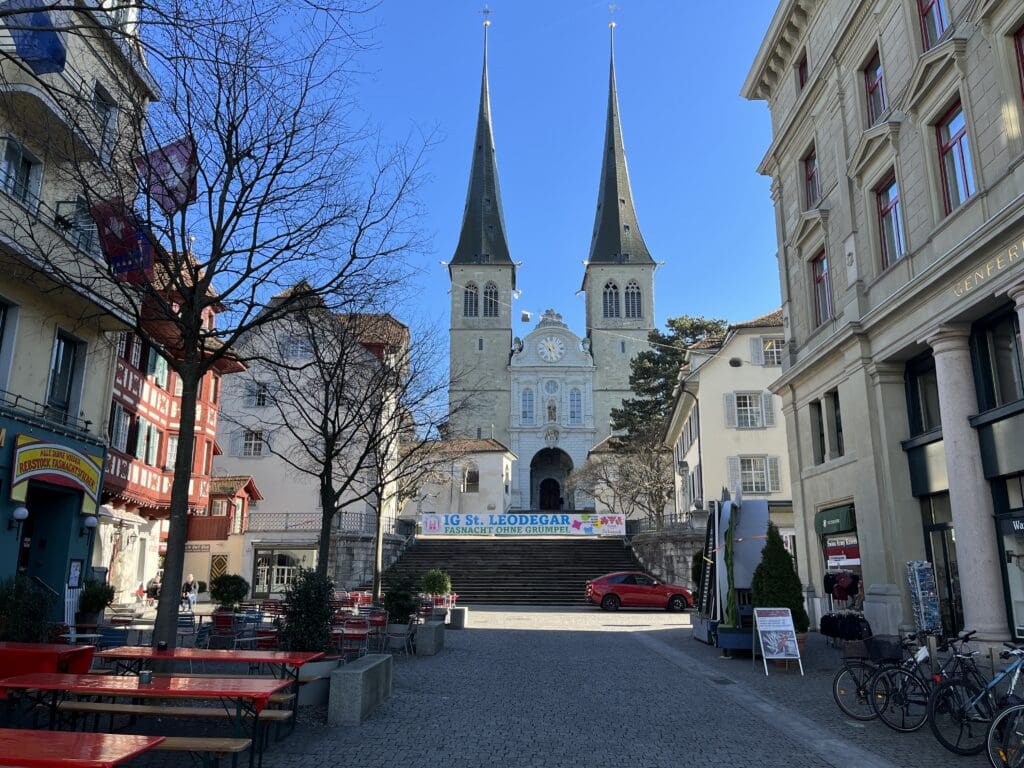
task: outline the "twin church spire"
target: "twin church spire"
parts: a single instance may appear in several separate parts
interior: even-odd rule
[[[631,263],[654,264],[639,229],[629,179],[619,114],[614,57],[614,24],[612,24],[608,110],[597,208],[589,263]],[[489,21],[484,22],[484,55],[480,103],[468,193],[458,245],[450,264],[511,264],[501,202],[490,109],[487,57],[487,35]]]

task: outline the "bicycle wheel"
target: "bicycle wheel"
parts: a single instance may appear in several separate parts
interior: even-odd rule
[[[989,761],[994,768],[1021,768],[1024,764],[1024,705],[1014,705],[999,713],[989,727],[986,738],[986,745]]]
[[[994,710],[990,694],[980,688],[971,680],[955,679],[944,682],[933,691],[928,704],[928,722],[937,740],[950,751],[962,755],[978,754],[985,749],[988,728],[993,718]]]
[[[915,673],[903,668],[889,668],[879,672],[873,679],[870,688],[870,702],[875,712],[886,725],[899,732],[912,732],[922,727],[927,720],[928,712],[929,690],[925,683]]]
[[[876,668],[863,661],[846,661],[833,680],[832,691],[836,703],[843,712],[856,720],[865,721],[871,720],[877,717],[872,707],[869,694],[869,685]]]

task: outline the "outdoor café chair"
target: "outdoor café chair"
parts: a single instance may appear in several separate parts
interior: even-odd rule
[[[369,640],[379,652],[382,652],[386,643],[386,634],[389,615],[387,610],[378,608],[370,611],[367,616],[369,624]]]
[[[354,655],[358,658],[366,654],[368,649],[368,643],[370,632],[370,622],[364,618],[351,618],[345,620],[342,625],[340,651],[342,659],[347,662],[350,656]]]
[[[403,625],[402,630],[388,630],[385,636],[386,650],[390,650],[392,645],[392,640],[396,640],[401,641],[402,648],[407,655],[414,651],[414,639],[417,623],[417,618],[415,614],[411,614],[407,625]]]

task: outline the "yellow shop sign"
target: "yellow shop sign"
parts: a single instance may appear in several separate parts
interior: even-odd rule
[[[30,478],[81,489],[94,501],[99,498],[101,477],[101,457],[85,454],[63,445],[44,442],[29,435],[18,435],[16,439],[12,484],[12,497],[18,497]]]

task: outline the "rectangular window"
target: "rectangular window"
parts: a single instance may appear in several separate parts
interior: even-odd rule
[[[928,50],[935,46],[948,28],[949,18],[945,0],[918,0],[919,11],[922,35],[922,39],[924,50]]]
[[[97,127],[97,136],[99,137],[98,150],[99,159],[104,163],[109,161],[113,145],[113,141],[116,134],[116,118],[117,114],[116,105],[112,99],[97,82],[93,97],[93,109],[96,115]]]
[[[119,332],[117,339],[117,357],[124,360],[127,360],[127,355],[131,334],[128,332]]]
[[[946,214],[950,213],[961,205],[975,193],[972,164],[964,114],[959,100],[945,115],[936,126],[945,209]]]
[[[904,247],[902,235],[902,217],[898,187],[894,175],[886,179],[876,190],[882,270],[884,270],[904,256]]]
[[[164,463],[165,469],[173,470],[175,465],[178,449],[178,435],[173,434],[169,435],[168,434],[166,455]]]
[[[146,449],[146,464],[153,466],[158,466],[159,450],[161,439],[161,433],[154,424],[149,425],[149,432]]]
[[[264,434],[262,430],[244,430],[242,442],[242,456],[249,457],[256,457],[264,455]]]
[[[226,499],[217,499],[210,502],[211,516],[222,517],[227,516],[228,502]]]
[[[154,347],[150,345],[148,357],[146,374],[152,376],[156,385],[163,389],[167,390],[168,378],[168,367],[166,358]]]
[[[809,411],[810,417],[813,460],[815,465],[821,464],[825,461],[826,455],[824,415],[820,401],[812,401],[809,406]]]
[[[483,351],[484,347],[484,339],[482,338],[478,338],[478,351]]]
[[[806,50],[804,50],[796,65],[796,72],[798,91],[802,91],[806,84],[808,79],[808,62]]]
[[[883,75],[879,52],[877,50],[864,69],[865,84],[867,104],[868,126],[874,126],[880,119],[886,109],[886,97],[884,88]]]
[[[739,459],[740,479],[743,494],[760,495],[781,491],[781,481],[777,457],[759,456],[740,456]]]
[[[47,407],[53,417],[64,419],[71,414],[77,389],[80,385],[80,369],[82,362],[82,343],[60,330],[57,334],[51,362],[50,380],[47,395]]]
[[[1017,31],[1014,36],[1014,45],[1015,55],[1018,67],[1018,74],[1022,99],[1024,99],[1024,24]]]
[[[760,391],[755,393],[736,393],[736,406],[737,428],[761,428],[763,424],[762,415],[762,399]]]
[[[207,441],[205,444],[204,466],[204,470],[203,474],[207,475],[211,475],[212,471],[213,451],[214,445],[212,441]]]
[[[814,296],[815,324],[820,325],[832,317],[831,289],[828,262],[823,249],[811,262],[811,266]]]
[[[218,401],[220,390],[220,376],[213,375],[211,379],[210,392],[210,402],[216,404]]]
[[[112,447],[117,450],[122,452],[126,451],[131,420],[130,414],[118,403],[114,402],[113,404],[110,423],[109,435]]]
[[[148,422],[144,417],[138,416],[136,420],[136,428],[134,452],[134,458],[144,461],[146,457],[148,448],[148,443],[150,435],[150,426]]]
[[[845,455],[840,403],[838,390],[834,389],[825,394],[824,399],[826,410],[826,424],[830,445],[830,459]]]
[[[254,384],[253,404],[257,407],[266,407],[269,403],[269,384],[262,382],[258,382]]]
[[[785,344],[783,337],[761,337],[763,366],[782,366],[784,344]]]
[[[1024,366],[1016,313],[1009,312],[978,326],[973,339],[977,353],[975,357],[979,364],[982,406],[984,410],[1001,406],[1024,398],[1024,388],[1022,370]]]
[[[934,360],[931,355],[908,362],[906,372],[907,395],[910,427],[912,435],[919,435],[941,427],[941,415],[939,405],[937,381]]]
[[[136,369],[141,370],[141,360],[143,344],[143,340],[139,337],[133,335],[131,340],[130,349],[130,364]]]
[[[42,171],[42,163],[30,154],[15,140],[8,138],[4,152],[3,181],[4,191],[20,203],[34,210],[38,203]]]
[[[819,201],[819,171],[815,148],[813,146],[808,155],[805,156],[802,162],[803,166],[805,194],[805,209],[810,209],[815,207]]]
[[[297,334],[289,338],[287,344],[287,356],[292,359],[309,357],[313,354],[312,344],[308,336]]]

